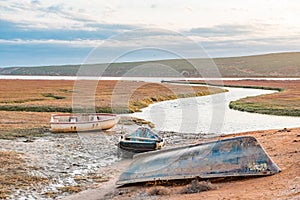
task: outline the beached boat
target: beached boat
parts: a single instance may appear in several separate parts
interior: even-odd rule
[[[94,113],[92,114],[88,113],[84,114],[80,113],[77,114],[52,114],[51,117],[50,122],[51,128],[51,132],[57,133],[60,132],[80,132],[87,131],[106,130],[111,128],[118,123],[119,118],[117,115],[113,114],[108,114],[100,113],[102,114]]]
[[[157,150],[162,148],[165,144],[165,140],[152,131],[148,128],[144,127],[139,127],[136,131],[130,134],[126,134],[122,136],[121,137],[118,146],[121,150],[123,150],[135,153],[139,153],[144,152]]]
[[[185,146],[153,152],[148,152],[135,155],[133,161],[128,167],[120,176],[117,184],[121,185],[135,183],[153,181],[165,181],[183,179],[201,178],[201,179],[230,177],[263,176],[275,174],[281,171],[279,168],[267,154],[256,139],[250,136],[240,136],[242,137],[237,137],[203,143]]]

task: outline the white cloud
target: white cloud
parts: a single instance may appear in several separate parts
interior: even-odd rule
[[[204,27],[211,27],[222,24],[228,24],[256,26],[260,24],[268,24],[276,26],[276,30],[272,29],[265,35],[271,35],[278,32],[284,34],[294,32],[300,32],[300,23],[298,19],[298,13],[300,9],[300,4],[296,1],[291,0],[281,1],[276,0],[262,1],[258,0],[248,1],[231,0],[225,1],[213,0],[209,1],[203,0],[193,0],[189,1],[175,0],[171,2],[167,1],[151,0],[146,2],[138,0],[123,1],[113,0],[108,2],[103,0],[78,1],[68,0],[63,1],[55,0],[32,1],[28,0],[19,1],[17,0],[1,0],[0,5],[2,7],[0,18],[14,22],[23,23],[30,27],[47,28],[51,29],[55,28],[72,29],[92,29],[92,27],[86,27],[87,22],[114,24],[120,24],[144,26],[151,26],[179,31],[193,28]]]
[[[55,40],[51,39],[45,40],[24,40],[20,39],[10,40],[6,40],[0,39],[0,44],[9,44],[20,45],[25,44],[34,45],[39,44],[58,45],[66,45],[76,47],[95,47],[102,44],[103,42],[103,40]]]

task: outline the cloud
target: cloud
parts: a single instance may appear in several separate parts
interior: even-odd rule
[[[23,27],[23,24],[18,23],[14,23],[4,20],[0,20],[0,39],[13,40],[19,39],[24,40],[83,40],[103,40],[108,38],[114,35],[119,34],[127,30],[135,29],[136,27],[129,25],[107,24],[86,24],[94,29],[92,30],[81,30],[49,29],[33,28],[29,29]]]
[[[230,37],[240,35],[247,35],[252,33],[254,29],[253,28],[252,26],[248,25],[233,25],[226,24],[222,25],[219,25],[207,28],[208,27],[202,27],[190,29],[191,30],[184,32],[188,35],[194,35],[206,37],[216,37],[225,36]]]
[[[93,15],[81,8],[80,9],[76,9],[70,6],[68,6],[62,3],[53,3],[49,5],[43,2],[39,1],[30,1],[26,0],[22,1],[10,0],[9,2],[0,2],[0,9],[2,12],[1,19],[19,24],[21,27],[31,29],[29,28],[60,29],[82,29],[86,28],[84,23],[95,23],[96,21]]]
[[[32,0],[31,3],[32,4],[41,5],[41,2],[38,0]]]
[[[65,45],[69,47],[95,47],[103,43],[105,41],[101,40],[55,40],[51,39],[45,40],[23,40],[19,39],[11,40],[4,40],[0,39],[0,44],[20,45],[41,45],[39,44],[48,45]]]
[[[300,35],[292,37],[276,37],[268,38],[264,37],[256,38],[238,39],[234,40],[210,41],[202,42],[201,44],[211,57],[216,57],[241,56],[255,54],[259,54],[279,52],[299,51],[300,47]]]
[[[52,4],[52,5],[45,8],[40,8],[40,11],[48,14],[50,13],[58,16],[63,19],[68,19],[74,22],[77,22],[82,23],[80,22],[89,23],[95,23],[96,21],[90,15],[86,14],[85,10],[83,9],[79,10],[75,10],[71,7],[67,8],[63,5],[65,4],[59,3],[61,4]]]

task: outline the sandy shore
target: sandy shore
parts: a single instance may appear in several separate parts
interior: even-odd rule
[[[83,200],[94,199],[171,199],[175,200],[184,199],[252,199],[300,199],[300,128],[296,128],[292,129],[273,130],[249,132],[225,136],[218,138],[232,137],[244,135],[251,135],[257,138],[260,143],[269,155],[282,170],[278,175],[255,178],[241,178],[233,180],[228,179],[220,181],[211,180],[213,185],[218,189],[192,194],[181,194],[181,192],[185,186],[184,185],[178,186],[135,186],[118,188],[113,184],[117,179],[117,177],[129,161],[122,161],[122,164],[115,168],[111,168],[114,172],[114,179],[110,180],[109,184],[103,184],[103,186],[97,189],[85,191],[69,197],[67,199],[79,199]],[[153,195],[153,189],[164,191],[159,195]]]

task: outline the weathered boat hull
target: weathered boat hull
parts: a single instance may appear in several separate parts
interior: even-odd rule
[[[247,176],[254,176],[269,175],[277,173],[281,170],[278,167],[270,158],[254,137],[248,136],[243,137],[237,137],[200,144],[192,145],[171,149],[161,151],[153,153],[145,153],[135,156],[133,161],[129,167],[121,174],[117,183],[120,185],[132,183],[152,181],[163,180],[171,180],[191,178],[215,178],[224,177]]]
[[[105,118],[103,119],[91,121],[75,122],[57,122],[51,121],[50,125],[51,127],[51,132],[56,133],[78,132],[90,131],[105,130],[109,129],[116,125],[118,123],[119,119],[120,118],[115,115],[109,114],[105,114]],[[104,116],[100,114],[96,115],[99,116],[103,117]],[[67,115],[60,115],[63,116],[69,116]]]
[[[122,136],[121,137],[118,146],[119,149],[134,153],[139,153],[161,149],[164,145],[165,143],[164,139],[161,138],[155,133],[148,128],[144,127],[139,127],[136,131],[130,134],[126,134]]]
[[[144,152],[157,150],[157,147],[156,143],[144,143],[142,142],[120,141],[118,145],[119,148],[123,150],[135,153],[142,153]]]

